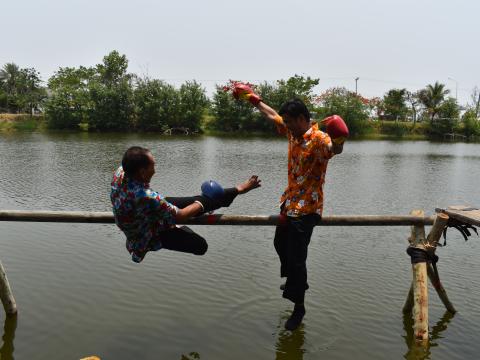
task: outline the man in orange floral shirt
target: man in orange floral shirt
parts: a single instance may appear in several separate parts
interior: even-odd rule
[[[285,324],[285,329],[294,330],[300,325],[305,314],[304,298],[306,289],[308,289],[306,263],[308,248],[313,229],[322,216],[323,204],[323,189],[328,161],[334,155],[342,152],[344,140],[348,135],[348,130],[342,119],[335,115],[324,120],[327,127],[327,133],[320,131],[317,123],[310,121],[310,114],[304,103],[298,99],[291,100],[282,105],[278,113],[265,103],[256,95],[248,84],[234,83],[233,94],[235,98],[247,100],[251,103],[270,120],[274,122],[279,132],[288,136],[288,185],[281,197],[281,207],[282,223],[276,227],[274,245],[280,259],[281,267],[280,272],[282,277],[286,277],[286,283],[281,286],[283,297],[292,301],[295,305],[292,314]]]

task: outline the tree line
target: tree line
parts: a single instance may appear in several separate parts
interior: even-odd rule
[[[58,129],[76,129],[80,127],[93,131],[163,131],[173,128],[187,128],[191,131],[211,130],[225,132],[269,132],[274,129],[251,104],[236,100],[219,84],[209,100],[206,91],[197,81],[187,81],[177,88],[163,81],[146,76],[142,77],[127,72],[128,61],[125,55],[113,51],[104,57],[102,62],[93,67],[62,67],[43,85],[39,72],[32,68],[20,68],[14,63],[6,63],[0,71],[0,112],[21,113],[44,113],[50,128]],[[258,83],[254,90],[271,106],[278,109],[284,101],[293,98],[301,98],[311,110],[314,118],[319,119],[334,114],[342,116],[355,136],[365,134],[380,125],[384,131],[399,135],[414,130],[419,122],[430,137],[439,137],[449,133],[459,133],[468,136],[480,136],[479,108],[480,104],[480,92],[477,87],[473,90],[471,103],[462,108],[455,98],[451,97],[444,84],[437,82],[415,92],[404,89],[391,89],[381,98],[365,98],[345,88],[332,88],[320,94],[315,93],[314,89],[319,83],[319,79],[296,75],[286,80]]]

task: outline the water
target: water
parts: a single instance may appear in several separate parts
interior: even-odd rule
[[[208,239],[209,251],[201,257],[162,250],[148,255],[140,265],[131,262],[124,246],[124,236],[114,225],[86,224],[11,223],[0,222],[0,258],[7,271],[19,309],[17,320],[7,319],[0,313],[4,328],[0,359],[75,359],[94,354],[104,359],[346,359],[424,358],[445,359],[473,359],[480,350],[477,325],[480,321],[480,239],[475,237],[465,243],[459,233],[449,231],[448,246],[439,250],[439,270],[450,299],[459,312],[452,317],[447,313],[434,291],[430,288],[430,348],[423,349],[411,345],[411,319],[403,316],[401,310],[410,286],[411,274],[409,259],[405,253],[409,227],[317,227],[312,235],[308,263],[310,289],[306,298],[307,315],[301,329],[292,333],[282,330],[292,305],[281,297],[278,259],[272,246],[274,227],[220,226],[198,226],[193,228]],[[0,209],[21,209],[109,211],[109,181],[125,149],[133,144],[150,147],[157,161],[157,172],[152,182],[153,188],[169,196],[197,194],[202,181],[212,178],[228,187],[257,173],[262,179],[262,187],[238,198],[225,214],[276,214],[278,198],[286,184],[286,143],[281,139],[199,137],[195,138],[168,138],[148,135],[62,134],[0,134]],[[325,188],[325,214],[407,214],[413,209],[422,208],[431,216],[435,208],[456,204],[480,205],[480,144],[412,142],[359,141],[348,143],[343,154],[330,161]]]

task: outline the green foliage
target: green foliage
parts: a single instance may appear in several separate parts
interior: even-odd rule
[[[45,104],[45,110],[49,128],[59,129],[77,129],[79,124],[88,122],[89,111],[91,106],[90,102],[89,83],[94,77],[96,69],[83,67],[77,68],[66,68],[60,68],[49,80],[48,85],[52,93]]]
[[[209,128],[216,130],[229,132],[236,131],[274,132],[274,125],[266,119],[247,102],[234,100],[230,94],[225,92],[222,87],[218,86],[212,102],[212,112],[215,118],[209,124]],[[311,109],[314,98],[313,89],[319,83],[319,79],[296,75],[286,80],[280,80],[274,83],[265,82],[255,87],[255,91],[259,94],[262,99],[273,108],[279,109],[285,101],[295,98],[299,98]]]
[[[437,82],[433,85],[427,85],[425,89],[420,90],[418,93],[418,97],[420,101],[426,109],[428,114],[430,115],[430,119],[433,120],[438,113],[442,104],[445,100],[445,96],[449,93],[449,90],[445,89],[445,85]]]
[[[411,131],[413,127],[411,124],[404,122],[396,122],[382,121],[380,124],[380,129],[379,129],[382,134],[389,135],[394,137],[401,138],[409,134]]]
[[[46,91],[41,85],[40,73],[33,68],[19,68],[15,63],[6,63],[0,71],[0,109],[7,112],[16,113],[22,112],[31,113],[32,109],[38,109],[41,103],[46,96]]]
[[[449,98],[441,103],[437,110],[436,117],[431,120],[431,135],[435,137],[442,137],[446,134],[455,132],[458,125],[459,113],[459,106],[454,98]]]
[[[179,112],[178,110],[179,121],[176,126],[186,127],[196,131],[200,130],[200,124],[204,114],[209,104],[204,88],[202,88],[200,84],[195,81],[183,83],[179,90]]]
[[[240,131],[244,131],[252,127],[250,125],[255,123],[257,119],[254,109],[251,104],[243,101],[238,101],[233,98],[230,93],[225,92],[221,86],[217,86],[216,91],[213,96],[212,107],[212,111],[214,118],[209,124],[210,129],[229,132]]]
[[[137,121],[137,125],[138,129],[146,131],[158,131],[163,130],[177,123],[177,118],[179,111],[179,95],[173,86],[159,80],[143,79],[145,80],[139,80],[134,94],[135,98]]]
[[[130,128],[133,120],[134,111],[133,90],[129,80],[123,79],[115,83],[106,84],[96,81],[92,81],[89,85],[90,105],[88,113],[88,119],[89,129],[112,131],[126,130]]]
[[[349,128],[351,135],[361,135],[369,132],[368,111],[368,103],[356,94],[344,88],[332,88],[321,94],[317,101],[319,106],[315,109],[321,118],[336,114],[342,117]]]
[[[475,109],[470,109],[464,114],[462,118],[463,124],[463,134],[469,138],[477,137],[480,136],[480,121],[476,116],[476,114]]]
[[[385,95],[383,99],[382,106],[384,114],[383,118],[390,120],[402,120],[406,117],[408,110],[405,102],[407,93],[406,89],[390,89]]]

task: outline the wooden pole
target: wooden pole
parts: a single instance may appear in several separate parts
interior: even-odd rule
[[[0,221],[44,222],[87,223],[115,223],[112,212],[58,211],[34,211],[12,210],[0,210]],[[319,226],[395,226],[424,225],[433,225],[434,217],[407,216],[385,215],[347,215],[345,216],[325,216],[318,223]],[[181,224],[198,225],[250,225],[255,226],[272,225],[276,225],[285,221],[285,217],[277,215],[233,215],[213,214],[211,215],[204,215],[189,219]]]
[[[450,301],[447,294],[445,290],[433,268],[432,264],[428,263],[427,266],[427,274],[430,281],[437,293],[442,302],[448,311],[453,314],[457,311],[456,310],[453,305]],[[421,243],[425,242],[425,231],[424,227],[420,225],[421,226],[412,226],[412,234],[408,241],[412,244],[420,242]],[[406,300],[403,308],[403,312],[406,313],[411,312],[413,308],[413,284],[410,288],[409,293]],[[410,213],[418,216],[423,216],[423,212],[419,212],[418,210],[415,210]],[[435,238],[435,248],[438,243],[439,237]],[[443,216],[441,216],[442,222],[447,223],[448,219],[445,220]],[[433,233],[429,235],[432,240]],[[420,238],[417,240],[418,235]],[[434,236],[438,236],[438,234]]]
[[[413,308],[414,328],[414,335],[415,339],[423,341],[428,340],[428,296],[427,263],[425,262],[412,264],[413,274],[413,288],[414,304]],[[415,239],[415,243],[412,245],[417,248],[431,252],[435,252],[434,251],[442,233],[448,222],[448,215],[440,213],[436,217],[434,223],[425,242],[421,236]],[[422,235],[420,229],[417,234]]]
[[[423,243],[425,242],[425,230],[424,226],[418,225],[411,225],[411,233],[408,239],[410,246],[415,247],[421,248]],[[403,313],[408,313],[412,312],[414,305],[414,286],[412,281],[412,283],[403,308]],[[420,217],[424,217],[424,211],[420,209],[410,211],[410,215]]]
[[[450,301],[447,295],[446,291],[441,283],[439,278],[435,272],[433,268],[432,264],[427,264],[427,270],[428,276],[432,285],[436,291],[442,302],[448,311],[449,312],[453,314],[457,312],[453,305]]]
[[[412,271],[413,275],[412,284],[406,301],[403,308],[404,313],[412,312],[414,322],[413,323],[413,331],[414,339],[423,341],[428,339],[428,292],[427,273],[426,262],[421,262],[412,264]],[[411,227],[411,235],[409,238],[410,246],[420,249],[424,249],[425,239],[425,230],[423,226],[414,226]],[[414,210],[409,214],[417,216],[424,216],[424,210]]]
[[[7,315],[13,315],[17,313],[17,309],[16,302],[13,296],[6,274],[6,273],[4,268],[0,260],[0,298],[2,302],[5,311]]]

